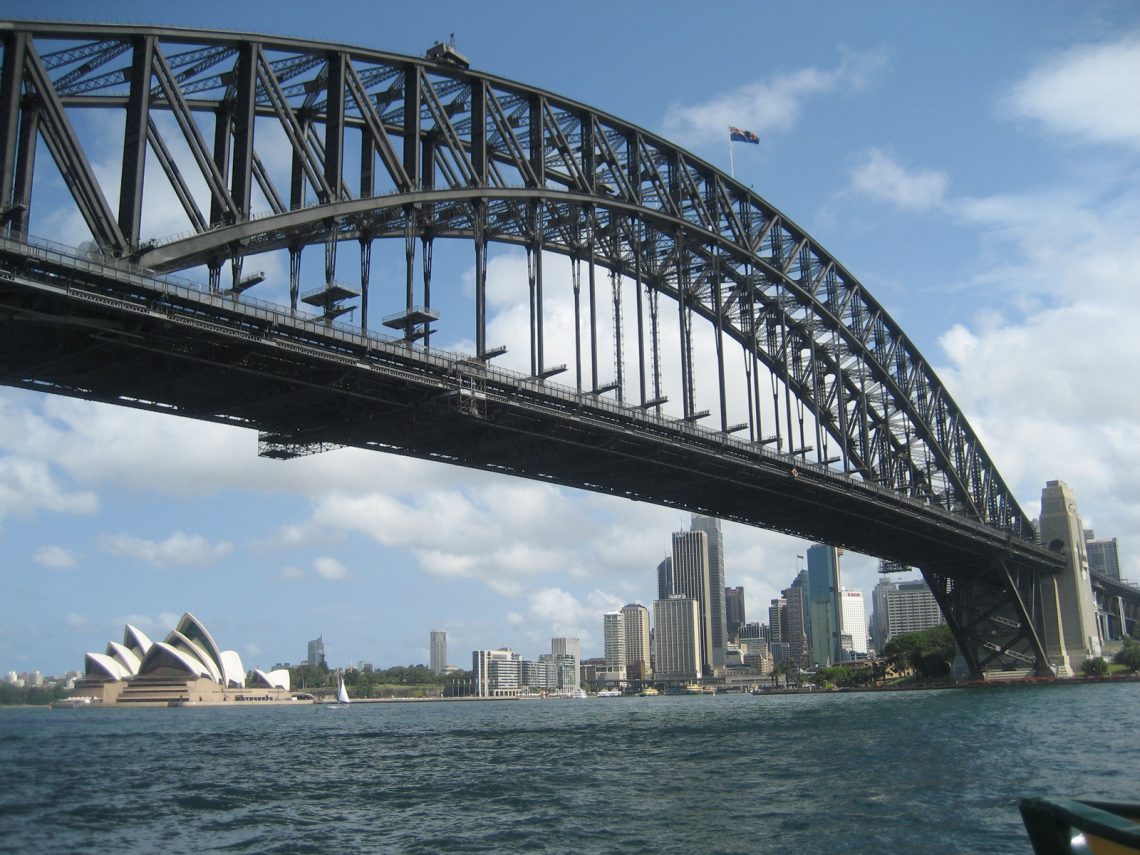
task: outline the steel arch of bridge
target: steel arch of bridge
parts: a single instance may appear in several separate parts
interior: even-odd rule
[[[835,476],[887,488],[901,499],[999,530],[1013,543],[1033,543],[1032,527],[955,402],[905,333],[849,272],[788,218],[738,182],[659,136],[564,97],[466,68],[446,48],[425,59],[292,39],[155,27],[14,23],[4,26],[0,97],[0,208],[9,237],[26,234],[32,209],[37,141],[42,139],[103,256],[161,274],[205,265],[216,293],[227,265],[234,291],[241,291],[245,258],[276,249],[290,252],[292,311],[300,298],[300,253],[306,245],[326,248],[326,317],[340,312],[335,279],[337,244],[359,242],[362,324],[366,322],[372,243],[385,237],[404,241],[406,256],[405,338],[429,347],[431,245],[439,238],[462,237],[474,246],[476,359],[495,357],[486,340],[486,258],[491,241],[519,245],[527,252],[531,307],[530,374],[542,380],[561,369],[547,364],[544,336],[543,255],[556,252],[571,258],[576,310],[582,289],[588,295],[592,378],[582,377],[582,342],[576,343],[578,389],[660,413],[659,299],[670,301],[678,311],[682,420],[691,424],[708,415],[696,408],[697,379],[716,383],[721,434],[747,427],[752,443],[773,443],[790,461],[827,466]],[[1020,562],[992,564],[987,581],[964,585],[953,573],[923,566],[947,610],[977,616],[951,620],[960,642],[1012,599],[1015,619],[1028,625],[1035,605]],[[637,283],[637,390],[620,373],[613,385],[598,377],[595,306],[597,268]],[[85,107],[117,110],[124,115],[118,203],[110,205],[70,117]],[[144,187],[164,180],[179,200],[192,231],[173,240],[143,240]],[[749,360],[748,425],[729,425],[724,348],[725,340],[737,342]],[[292,165],[286,177],[272,173],[256,147],[267,125],[287,140]],[[693,319],[714,329],[717,367],[699,376],[693,360]],[[761,368],[773,378],[768,425],[761,422]],[[1021,627],[1022,658],[1043,658],[1034,632]],[[413,278],[418,245],[423,273],[421,299]],[[258,195],[269,211],[254,211]]]

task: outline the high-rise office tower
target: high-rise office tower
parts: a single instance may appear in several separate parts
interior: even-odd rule
[[[605,613],[603,617],[605,663],[607,668],[614,668],[626,666],[627,662],[624,615],[620,611]]]
[[[667,599],[655,601],[654,610],[656,661],[655,677],[663,681],[686,682],[696,679],[701,675],[702,659],[699,637],[699,607],[696,600],[682,595],[675,595]]]
[[[658,599],[667,599],[675,593],[673,581],[673,562],[671,557],[667,557],[657,566],[658,590]]]
[[[433,673],[438,674],[443,674],[447,669],[447,647],[446,632],[443,630],[433,630],[430,634],[430,668]]]
[[[316,667],[325,661],[325,653],[322,634],[319,638],[308,642],[306,663],[310,666]]]
[[[781,592],[786,604],[782,620],[783,639],[789,646],[789,660],[802,668],[810,665],[810,649],[805,616],[807,609],[807,570],[802,570],[788,588]]]
[[[725,665],[725,651],[727,643],[726,608],[724,595],[725,585],[724,546],[720,520],[714,517],[692,514],[691,530],[705,532],[708,537],[710,601],[711,640],[713,673],[723,673]]]
[[[673,552],[673,574],[675,594],[689,597],[697,601],[699,614],[698,635],[701,653],[701,673],[711,676],[713,672],[712,619],[708,550],[708,535],[703,531],[683,531],[672,534]]]
[[[769,608],[769,643],[779,643],[784,641],[783,627],[786,622],[786,600],[782,598],[773,599]]]
[[[842,638],[850,638],[850,646],[844,648],[844,653],[854,653],[866,655],[868,651],[867,619],[862,591],[854,591],[841,588],[839,593],[840,607],[840,632]],[[852,658],[845,654],[844,659]]]
[[[927,583],[921,579],[895,583],[882,578],[873,590],[872,641],[877,652],[881,654],[890,639],[901,634],[933,628],[945,622],[937,602]]]
[[[628,604],[621,609],[624,623],[627,675],[631,679],[648,679],[651,675],[650,622],[648,609],[641,604]]]
[[[826,666],[843,660],[840,637],[842,632],[841,607],[839,593],[841,585],[840,574],[840,551],[834,547],[816,543],[807,550],[807,567],[808,581],[807,632],[810,637],[811,657],[815,665]]]
[[[725,592],[726,630],[728,639],[739,639],[741,628],[746,623],[745,612],[744,591],[743,587],[727,587]]]
[[[581,662],[580,649],[580,639],[571,637],[560,637],[551,639],[551,652],[556,658],[563,655],[572,656],[574,661],[572,679],[572,685],[568,688],[575,689],[580,688],[580,666]]]
[[[1117,538],[1105,539],[1096,539],[1093,530],[1085,530],[1087,556],[1090,571],[1116,580],[1120,580],[1120,569]]]

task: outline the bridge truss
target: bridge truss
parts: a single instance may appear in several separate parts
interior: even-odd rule
[[[846,269],[777,209],[715,168],[654,134],[566,98],[476,71],[443,45],[425,59],[300,40],[155,27],[14,23],[4,26],[0,92],[0,217],[3,223],[0,382],[242,424],[262,431],[262,453],[285,458],[336,443],[396,451],[681,506],[840,545],[919,567],[933,587],[971,669],[1047,667],[1037,631],[1036,578],[1061,562],[1036,546],[1034,530],[953,399],[900,327]],[[487,262],[490,243],[514,245],[526,253],[530,316],[528,372],[514,373],[491,367],[500,350],[487,342]],[[448,238],[469,244],[474,270],[473,353],[459,358],[432,346],[440,315],[432,300],[432,251]],[[82,254],[36,244],[27,237],[51,182],[40,178],[47,155],[93,240]],[[573,386],[554,382],[568,367],[550,364],[549,266],[559,254],[569,259],[575,315]],[[402,306],[384,322],[396,335],[383,340],[369,330],[373,247],[381,240],[396,240],[404,251]],[[289,255],[289,304],[267,309],[249,296],[259,277],[244,274],[246,259],[271,252]],[[101,181],[81,131],[91,110],[116,116],[117,198]],[[175,198],[189,228],[176,239],[146,234],[148,208],[159,191]],[[303,295],[301,254],[310,245],[324,250],[324,282]],[[358,247],[359,277],[349,285],[337,278],[339,249]],[[157,277],[200,268],[208,284],[198,293]],[[709,364],[697,361],[698,323],[715,347]],[[336,321],[359,297],[359,330]],[[676,343],[663,343],[664,312],[675,312]],[[679,400],[669,402],[662,377],[678,373]],[[743,383],[729,369],[733,346],[743,355]],[[245,393],[227,397],[216,384],[223,375]],[[610,342],[599,337],[599,319],[611,312]],[[613,355],[613,376],[601,376],[607,349]]]

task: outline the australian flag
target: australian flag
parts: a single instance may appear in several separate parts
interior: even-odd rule
[[[742,142],[754,144],[759,144],[759,136],[753,132],[731,126],[729,127],[730,135],[730,141]]]

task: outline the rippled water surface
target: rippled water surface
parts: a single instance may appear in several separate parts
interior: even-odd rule
[[[349,708],[0,710],[0,852],[636,852],[1030,852],[1015,804],[1027,795],[1096,796],[1140,801],[1140,683],[863,694],[668,697],[514,702],[356,704]]]

